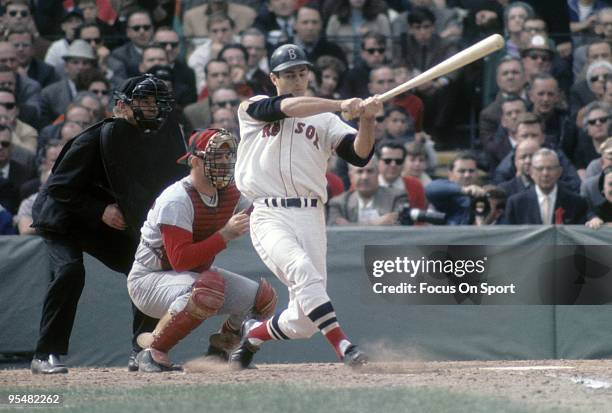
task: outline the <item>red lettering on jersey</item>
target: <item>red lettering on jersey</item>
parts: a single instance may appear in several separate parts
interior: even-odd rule
[[[266,124],[262,129],[262,137],[265,138],[278,135],[280,131],[280,122],[275,122],[270,124]]]
[[[306,134],[307,139],[312,140],[313,140],[314,137],[313,145],[318,149],[319,149],[318,140],[318,135],[314,126],[310,125],[306,128],[305,136]]]
[[[305,124],[302,122],[298,122],[297,125],[296,129],[293,131],[296,133],[302,133],[304,129]]]

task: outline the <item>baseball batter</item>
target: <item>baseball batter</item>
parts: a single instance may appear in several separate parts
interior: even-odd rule
[[[192,133],[188,153],[178,160],[192,166],[189,175],[165,189],[155,202],[141,230],[141,239],[128,280],[128,291],[136,307],[146,314],[161,319],[153,332],[138,336],[138,342],[144,349],[137,356],[139,371],[157,372],[175,369],[168,357],[169,350],[206,319],[217,314],[229,314],[219,333],[211,336],[208,354],[225,358],[240,341],[238,332],[243,319],[254,316],[264,320],[273,313],[276,302],[276,293],[263,278],[259,284],[239,275],[211,266],[215,256],[225,248],[227,243],[248,231],[250,217],[243,211],[234,214],[241,195],[232,183],[237,143],[235,137],[225,130],[207,129]]]
[[[326,291],[326,232],[324,214],[324,205],[327,196],[325,175],[327,162],[333,151],[352,164],[362,166],[367,164],[373,152],[375,115],[383,108],[377,97],[366,99],[331,100],[304,96],[308,85],[308,73],[311,66],[304,51],[296,45],[288,44],[276,49],[270,60],[272,71],[270,77],[277,90],[277,97],[256,96],[241,104],[238,111],[241,135],[236,166],[236,186],[255,204],[250,223],[252,242],[262,260],[289,289],[289,302],[286,310],[265,321],[249,320],[243,324],[241,346],[230,355],[230,362],[234,368],[245,368],[249,366],[255,353],[264,341],[308,338],[319,330],[326,337],[340,359],[350,366],[358,366],[366,362],[366,355],[347,339],[339,324],[331,301]],[[360,118],[359,132],[345,124],[333,112],[344,111],[354,118]]]

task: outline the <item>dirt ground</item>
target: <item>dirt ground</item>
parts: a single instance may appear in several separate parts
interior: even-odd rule
[[[226,366],[199,360],[193,360],[185,365],[185,372],[156,374],[130,373],[122,368],[71,368],[69,374],[53,376],[33,376],[27,369],[0,371],[0,388],[27,387],[31,389],[38,387],[97,387],[101,386],[140,387],[152,385],[262,383],[280,382],[287,383],[302,383],[307,385],[340,388],[352,387],[369,388],[386,387],[444,389],[460,393],[508,398],[537,407],[569,409],[584,412],[612,412],[612,360],[579,360],[438,362],[377,362],[371,363],[359,370],[350,370],[338,363],[304,364],[260,364],[257,369],[238,372],[230,372]]]

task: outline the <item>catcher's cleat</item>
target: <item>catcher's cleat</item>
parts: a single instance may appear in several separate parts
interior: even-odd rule
[[[259,349],[259,347],[249,343],[248,339],[244,339],[242,344],[235,350],[231,354],[229,357],[229,362],[231,370],[239,370],[251,368],[256,368],[251,365],[254,355]]]
[[[355,345],[350,345],[346,350],[344,354],[343,359],[344,364],[352,368],[356,368],[360,367],[364,365],[368,362],[368,357]]]
[[[136,358],[138,365],[138,372],[156,373],[159,372],[182,371],[182,367],[178,365],[170,363],[170,362],[166,354],[154,349],[146,349],[140,352],[139,352]],[[155,352],[157,357],[160,361],[156,361],[152,353]]]
[[[137,359],[138,351],[136,350],[132,350],[128,359],[128,363],[127,368],[129,372],[133,372],[138,371],[138,363]]]
[[[59,374],[68,373],[68,369],[60,360],[59,356],[50,353],[47,357],[43,358],[34,358],[31,363],[31,372],[34,374]]]

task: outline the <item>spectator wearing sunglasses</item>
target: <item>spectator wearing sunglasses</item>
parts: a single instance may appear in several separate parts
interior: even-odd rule
[[[14,93],[8,89],[0,87],[0,125],[11,129],[11,140],[13,144],[35,155],[37,150],[37,144],[38,132],[32,126],[25,123],[18,119],[19,109]]]
[[[52,83],[56,82],[59,78],[54,67],[35,57],[33,45],[34,37],[32,33],[25,29],[7,31],[7,41],[12,44],[15,49],[18,66],[17,72],[22,76],[26,76],[38,82],[42,89]]]
[[[427,205],[425,193],[423,185],[419,179],[411,176],[401,176],[403,170],[407,152],[405,146],[400,143],[394,141],[384,140],[379,145],[377,150],[378,162],[378,169],[379,173],[378,178],[379,185],[382,187],[392,188],[399,191],[404,191],[412,208],[426,209]]]
[[[594,101],[585,107],[583,121],[581,132],[578,136],[578,140],[573,158],[573,162],[579,174],[583,179],[586,175],[586,168],[590,162],[601,156],[600,149],[605,140],[612,134],[612,107],[604,102]]]
[[[75,83],[77,90],[90,92],[96,95],[105,109],[105,117],[111,117],[112,115],[110,104],[111,90],[111,86],[109,81],[99,69],[95,68],[90,68],[84,70],[78,74]]]
[[[369,31],[364,35],[362,39],[359,59],[354,64],[353,68],[347,71],[340,93],[342,98],[346,98],[357,97],[364,98],[369,97],[368,86],[365,80],[369,78],[371,70],[380,66],[386,63],[387,37],[376,31]]]
[[[113,50],[108,59],[108,66],[113,73],[112,81],[114,88],[118,88],[127,78],[140,75],[139,67],[142,57],[143,49],[151,42],[154,33],[153,20],[149,12],[143,9],[139,9],[131,12],[127,17],[126,34],[129,40],[123,45]]]
[[[587,74],[588,68],[594,63],[598,61],[605,61],[612,64],[612,46],[607,42],[599,39],[586,46],[587,54],[587,64],[580,74],[575,74],[576,80],[570,89],[569,100],[570,113],[575,116],[581,108],[594,101],[599,99],[592,90],[590,86]],[[596,72],[602,72],[606,69],[601,69]],[[580,122],[577,123],[579,127]]]
[[[54,67],[59,78],[64,78],[66,75],[64,71],[64,66],[65,62],[63,57],[68,51],[70,45],[76,38],[76,33],[79,26],[83,24],[83,15],[81,10],[75,8],[69,11],[65,11],[62,18],[61,27],[63,37],[53,42],[47,51],[44,62]]]
[[[153,39],[154,43],[164,48],[167,54],[169,65],[172,70],[172,83],[174,86],[174,94],[177,104],[184,107],[192,103],[196,102],[197,96],[195,73],[186,63],[184,59],[180,56],[180,41],[179,36],[173,29],[168,26],[162,26],[156,30]]]
[[[339,0],[337,4],[336,8],[329,18],[325,31],[328,39],[339,43],[344,50],[349,66],[355,65],[361,54],[359,50],[359,39],[363,37],[368,31],[376,31],[386,37],[382,46],[388,57],[390,56],[392,41],[391,24],[386,14],[386,5],[383,1],[377,0],[354,1],[348,0]]]
[[[11,131],[8,127],[0,124],[0,204],[9,211],[12,215],[16,214],[19,204],[21,201],[19,189],[26,181],[36,177],[36,169],[22,164],[13,158],[13,151],[15,146],[12,142]]]
[[[5,14],[0,19],[2,26],[2,32],[7,33],[11,31],[27,31],[33,35],[33,42],[32,47],[34,56],[40,60],[44,60],[45,55],[51,43],[50,41],[40,35],[38,27],[34,20],[29,0],[8,0],[4,2],[5,10]],[[40,7],[37,4],[37,9]]]

